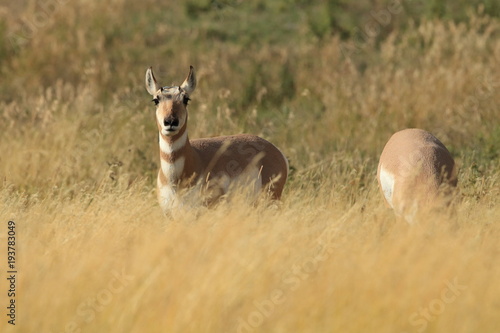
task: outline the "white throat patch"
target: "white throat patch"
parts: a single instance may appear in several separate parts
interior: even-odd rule
[[[176,151],[180,149],[186,144],[187,140],[187,129],[182,135],[181,137],[171,144],[167,143],[162,137],[160,133],[159,138],[159,144],[161,152],[165,153],[166,154],[171,154]]]
[[[164,160],[161,160],[161,168],[163,173],[169,182],[170,184],[175,185],[180,178],[184,169],[185,159],[183,155],[176,160],[172,163],[170,163]]]

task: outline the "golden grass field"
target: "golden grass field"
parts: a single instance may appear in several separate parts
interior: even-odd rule
[[[168,4],[151,1],[37,1],[0,4],[0,273],[0,332],[400,332],[500,332],[500,20],[483,6],[463,10],[463,15],[441,15],[416,17],[410,1],[390,14],[387,26],[363,13],[388,10],[390,3],[364,1],[343,7],[357,22],[335,21],[336,16],[318,16],[326,2],[277,1],[271,5],[261,1],[251,4],[235,1],[191,1]],[[257,134],[276,144],[290,158],[291,172],[281,203],[247,203],[243,189],[238,189],[216,207],[183,210],[170,219],[162,215],[154,193],[159,159],[154,107],[144,87],[144,70],[152,65],[163,84],[181,83],[191,65],[196,67],[199,84],[190,104],[190,138],[241,133]],[[415,126],[432,132],[448,147],[459,167],[459,192],[449,208],[423,216],[415,226],[399,220],[384,204],[375,179],[378,158],[386,141],[397,130]],[[8,324],[9,289],[7,248],[9,219],[15,222],[16,326]],[[362,30],[369,24],[380,29],[368,38],[343,35],[341,27]]]

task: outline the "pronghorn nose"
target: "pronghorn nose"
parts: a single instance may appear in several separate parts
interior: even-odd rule
[[[165,127],[173,126],[177,126],[179,125],[179,121],[176,117],[171,116],[164,118],[163,122]]]

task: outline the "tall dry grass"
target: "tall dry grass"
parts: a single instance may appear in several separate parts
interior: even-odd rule
[[[499,217],[500,137],[498,84],[500,51],[498,18],[471,12],[465,21],[426,19],[394,27],[372,43],[340,38],[338,34],[317,36],[308,18],[284,5],[263,9],[257,5],[226,6],[215,12],[191,0],[190,5],[121,1],[105,4],[81,0],[55,7],[45,22],[21,45],[2,44],[0,96],[0,238],[4,244],[8,219],[16,221],[18,229],[18,315],[16,328],[0,321],[2,332],[471,332],[494,332],[499,324]],[[198,71],[199,85],[190,102],[190,137],[250,132],[267,138],[283,150],[290,159],[292,173],[281,204],[248,204],[237,190],[230,200],[210,210],[200,207],[169,220],[162,216],[153,193],[158,154],[154,109],[143,87],[144,68],[154,65],[163,84],[180,83],[192,63]],[[375,181],[377,158],[390,134],[405,127],[420,127],[431,131],[449,148],[459,165],[459,196],[452,208],[425,216],[414,228],[397,219],[384,206]],[[23,30],[23,20],[40,11],[41,2],[2,7],[2,41]],[[5,279],[0,286],[0,304],[7,303]],[[4,273],[6,250],[0,250],[0,267]],[[249,34],[236,27],[240,20]],[[407,16],[394,16],[394,24]]]
[[[213,210],[192,212],[172,221],[163,219],[151,193],[135,188],[126,191],[83,194],[72,200],[41,199],[26,206],[22,198],[2,197],[8,204],[2,208],[2,218],[13,217],[18,223],[19,244],[18,326],[5,331],[44,332],[277,332],[285,331],[404,332],[494,332],[498,324],[498,262],[499,210],[486,202],[463,202],[455,213],[429,216],[423,223],[411,228],[403,222],[396,222],[391,212],[382,206],[374,186],[354,204],[347,204],[345,194],[328,186],[291,192],[279,208],[254,207],[238,198]],[[311,196],[317,190],[318,197]]]

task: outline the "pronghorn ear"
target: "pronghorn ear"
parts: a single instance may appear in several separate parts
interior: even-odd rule
[[[196,79],[195,72],[193,66],[190,66],[190,70],[188,75],[180,87],[184,90],[189,94],[190,94],[195,90],[197,82],[196,83]]]
[[[146,88],[149,93],[154,96],[156,93],[160,88],[158,85],[153,73],[152,68],[153,67],[149,67],[146,72],[145,78],[145,82]]]

